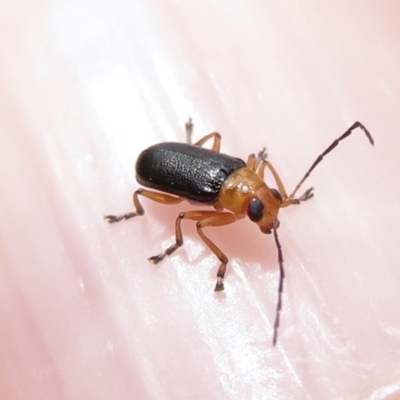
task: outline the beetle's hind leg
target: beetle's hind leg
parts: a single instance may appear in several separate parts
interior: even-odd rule
[[[110,215],[104,216],[105,220],[110,223],[114,223],[118,222],[122,220],[126,220],[138,216],[142,216],[145,212],[139,200],[139,195],[145,197],[162,204],[170,205],[177,204],[183,201],[184,199],[180,197],[172,196],[168,194],[157,192],[152,191],[141,188],[135,191],[133,195],[133,201],[136,211],[123,214],[118,216],[114,215]]]
[[[214,141],[211,150],[212,150],[219,153],[220,151],[221,135],[217,132],[213,132],[209,134],[208,134],[198,141],[194,143],[192,143],[193,124],[191,118],[189,118],[185,125],[187,143],[192,145],[201,147],[208,141],[213,139]]]
[[[190,117],[186,123],[185,123],[186,141],[188,144],[192,144],[192,143],[193,125],[192,120]]]

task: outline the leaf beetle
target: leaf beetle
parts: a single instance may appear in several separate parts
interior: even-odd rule
[[[262,233],[268,234],[273,233],[278,252],[278,262],[280,271],[277,302],[273,336],[273,346],[277,343],[278,331],[282,301],[284,273],[282,248],[276,232],[279,226],[278,213],[280,209],[303,202],[313,197],[313,188],[308,189],[300,197],[294,197],[306,179],[322,159],[357,128],[363,130],[372,145],[374,144],[372,136],[362,123],[357,121],[352,125],[325,150],[316,159],[290,195],[288,195],[278,174],[267,158],[265,148],[256,155],[251,153],[246,162],[239,158],[220,153],[221,135],[217,132],[212,132],[193,144],[191,140],[193,125],[191,119],[185,124],[188,143],[179,143],[167,142],[154,145],[143,151],[139,156],[136,163],[136,180],[147,189],[140,188],[133,193],[133,201],[135,211],[120,215],[108,215],[103,218],[110,223],[114,223],[144,214],[144,210],[139,200],[140,196],[167,205],[177,204],[184,201],[213,207],[213,210],[198,210],[181,212],[176,219],[175,232],[176,241],[163,252],[149,258],[150,262],[157,264],[184,244],[181,226],[183,220],[195,220],[198,235],[217,257],[221,263],[217,273],[216,292],[224,291],[224,280],[228,259],[218,246],[205,235],[203,228],[227,225],[246,217],[258,225]],[[269,188],[264,180],[265,167],[270,169],[278,189]],[[209,141],[213,141],[211,150],[202,146]]]

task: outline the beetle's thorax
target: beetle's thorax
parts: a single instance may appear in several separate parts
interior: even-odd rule
[[[221,187],[218,198],[219,205],[228,210],[240,216],[247,216],[249,203],[254,198],[259,198],[262,202],[264,206],[263,219],[257,223],[261,229],[272,229],[279,209],[279,203],[273,195],[263,180],[250,168],[244,167],[232,172],[225,181]]]

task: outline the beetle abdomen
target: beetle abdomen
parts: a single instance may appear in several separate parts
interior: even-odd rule
[[[207,203],[211,203],[217,200],[218,194],[222,184],[233,171],[246,166],[246,164],[243,160],[196,146],[182,143],[175,143],[167,142],[154,145],[145,150],[139,155],[136,165],[136,177],[138,182],[147,187],[165,192],[186,198],[196,202]]]

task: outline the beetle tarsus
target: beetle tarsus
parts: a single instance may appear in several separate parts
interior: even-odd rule
[[[215,292],[219,292],[224,291],[224,288],[223,279],[219,277],[218,276],[217,281],[215,288]]]
[[[166,255],[165,253],[161,253],[161,254],[154,256],[148,258],[149,261],[153,264],[157,264],[162,261],[165,257]]]
[[[112,223],[120,222],[120,221],[129,219],[139,215],[144,215],[136,212],[130,212],[132,213],[128,213],[118,216],[112,215],[108,215],[104,216],[104,218],[107,222]]]
[[[314,197],[314,192],[313,194],[314,189],[315,188],[311,187],[303,193],[304,194],[297,198],[289,198],[288,201],[290,201],[290,204],[297,205]]]
[[[192,144],[192,139],[193,125],[192,120],[190,117],[186,123],[185,122],[186,139],[188,144]]]
[[[266,147],[264,147],[257,153],[256,162],[256,169],[258,168],[259,164],[267,159],[268,155],[266,151]]]
[[[314,192],[313,194],[314,189],[315,188],[311,187],[302,194],[298,199],[301,202],[306,201],[314,197]]]
[[[179,240],[177,240],[177,242],[173,245],[168,248],[162,253],[158,255],[148,258],[149,261],[154,264],[158,264],[160,262],[167,256],[169,256],[183,244],[183,241]]]

